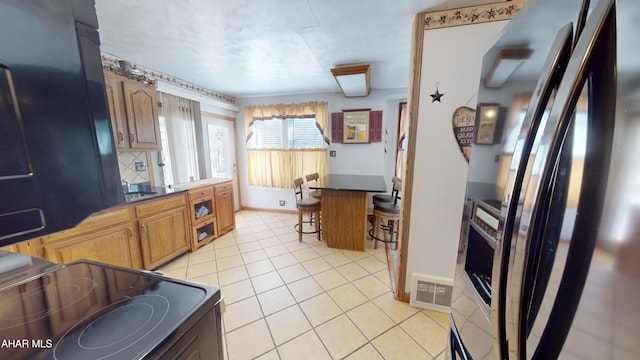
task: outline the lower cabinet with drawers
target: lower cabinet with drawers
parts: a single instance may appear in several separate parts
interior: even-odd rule
[[[82,259],[91,260],[133,269],[155,269],[187,251],[193,251],[213,241],[219,236],[235,228],[235,214],[231,181],[213,183],[200,185],[184,191],[139,201],[94,213],[74,228],[6,247],[4,249],[46,259],[56,263],[67,263]]]

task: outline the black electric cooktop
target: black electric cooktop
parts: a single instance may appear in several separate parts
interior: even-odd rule
[[[127,270],[90,262],[77,262],[1,290],[0,295],[0,359],[140,359],[148,356],[186,331],[221,298],[217,288],[183,282],[157,275]]]

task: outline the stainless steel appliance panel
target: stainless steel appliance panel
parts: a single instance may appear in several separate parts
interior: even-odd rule
[[[576,207],[566,206],[565,213],[569,214],[563,225],[568,236],[561,238],[555,249],[551,248],[556,254],[549,271],[538,271],[529,262],[524,268],[534,282],[540,277],[549,277],[550,286],[544,293],[540,308],[541,315],[530,324],[533,328],[522,333],[518,346],[513,348],[521,358],[604,359],[640,358],[640,349],[636,340],[639,334],[640,310],[635,300],[640,290],[638,262],[629,260],[638,247],[637,227],[640,220],[637,215],[637,199],[640,192],[635,186],[634,161],[639,156],[637,127],[640,86],[640,63],[636,47],[625,48],[640,35],[637,19],[640,14],[639,2],[624,0],[598,1],[590,14],[583,33],[577,44],[559,95],[566,88],[567,100],[559,101],[551,116],[565,112],[566,116],[559,116],[574,122],[574,152],[578,141],[583,148],[583,172],[571,171],[570,191],[580,192]],[[569,88],[588,93],[585,110],[579,97],[574,105]],[[581,117],[586,117],[584,131],[577,120]],[[524,308],[529,300],[525,296],[519,307]],[[582,132],[582,141],[577,135]]]
[[[566,22],[578,19],[570,58],[544,109],[539,126],[530,127],[525,114],[522,128],[503,132],[502,154],[493,161],[483,154],[485,145],[472,147],[468,192],[470,201],[475,197],[489,203],[498,202],[500,210],[492,284],[490,334],[494,341],[490,349],[480,347],[473,333],[464,329],[473,314],[486,308],[486,303],[475,306],[468,299],[477,300],[477,287],[469,287],[468,278],[456,279],[454,297],[461,302],[452,304],[452,349],[459,348],[452,357],[480,359],[640,359],[640,308],[636,300],[640,292],[640,239],[637,234],[640,227],[640,196],[637,161],[640,151],[640,53],[635,45],[640,34],[640,3],[632,0],[604,0],[590,3],[586,0],[582,12],[571,9],[565,14],[548,1],[537,0],[532,5],[537,11],[524,11],[511,24],[535,22],[538,11],[553,18],[564,17]],[[459,263],[473,258],[463,253],[472,249],[465,241],[471,241],[472,216],[463,225]],[[476,180],[491,173],[496,174],[496,183],[479,184]],[[536,98],[535,92],[532,101],[519,113],[531,114]],[[499,165],[507,155],[512,157],[508,169]],[[481,101],[494,92],[481,87]],[[516,123],[512,110],[506,123]],[[533,32],[545,35],[549,30],[542,28]],[[517,99],[520,93],[514,89],[512,98]],[[510,141],[515,151],[508,153]],[[533,140],[528,150],[526,139]],[[484,167],[496,170],[482,172]],[[516,72],[508,80],[515,81]],[[519,131],[519,136],[507,135]]]
[[[526,8],[507,25],[503,35],[484,57],[478,104],[479,118],[484,108],[498,108],[493,144],[482,144],[474,143],[471,155],[465,208],[452,305],[452,316],[462,341],[475,358],[484,359],[500,358],[502,352],[507,352],[506,334],[506,323],[504,312],[491,309],[504,307],[506,293],[500,285],[506,282],[506,269],[502,270],[508,263],[510,244],[504,244],[502,235],[505,231],[505,221],[508,213],[515,211],[517,207],[505,208],[503,201],[508,188],[518,185],[515,176],[526,170],[526,158],[523,166],[518,159],[529,148],[533,147],[534,131],[545,119],[567,61],[574,27],[581,5],[581,1],[555,2],[538,0],[536,4],[544,2],[547,8],[532,6]],[[497,61],[515,50],[529,54],[501,86],[490,84],[487,78],[492,73]],[[486,213],[491,214],[496,225],[492,235],[480,228],[474,220],[476,206],[479,202],[485,204]],[[481,262],[488,263],[490,268],[487,274],[483,274],[490,286],[478,286],[470,269]],[[483,287],[491,290],[489,302],[482,294]],[[568,19],[567,14],[572,14],[576,19]],[[545,73],[547,77],[540,79],[540,73]],[[545,24],[540,35],[541,23]]]

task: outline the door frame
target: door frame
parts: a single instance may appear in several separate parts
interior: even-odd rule
[[[230,139],[232,142],[231,147],[233,151],[231,169],[232,174],[231,174],[233,186],[234,200],[234,211],[239,211],[240,207],[240,198],[238,182],[237,155],[238,151],[236,141],[236,118],[234,117],[203,111],[201,111],[201,120],[203,129],[203,133],[206,133],[207,121],[221,121],[230,122],[232,131],[230,135]],[[206,136],[208,141],[208,135],[204,135]]]

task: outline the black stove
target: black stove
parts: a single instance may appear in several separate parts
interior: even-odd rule
[[[86,261],[81,261],[46,271],[0,290],[0,359],[124,359],[189,358],[193,353],[208,359],[221,358],[220,292],[218,288],[171,279],[157,274],[134,271]]]

